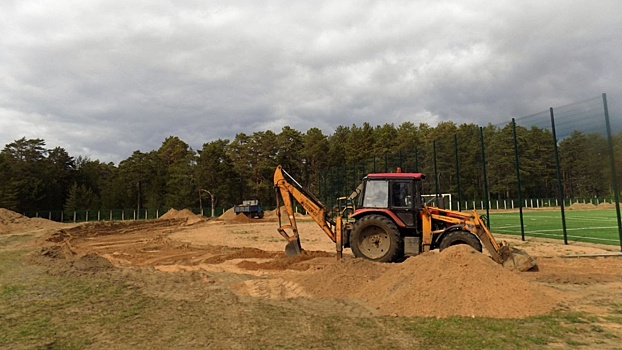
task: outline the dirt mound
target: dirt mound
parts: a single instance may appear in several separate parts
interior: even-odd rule
[[[2,208],[0,208],[0,234],[5,234],[35,229],[55,229],[64,227],[64,224],[41,218],[30,218],[10,210]]]
[[[411,258],[400,264],[378,264],[366,261],[357,261],[341,264],[322,270],[311,276],[302,280],[301,284],[311,293],[321,297],[340,295],[346,298],[362,299],[383,314],[402,316],[446,317],[455,316],[503,318],[519,318],[548,313],[560,302],[560,297],[555,290],[524,280],[518,273],[507,270],[484,255],[465,245],[458,245],[449,248],[440,253],[427,253]]]
[[[240,213],[235,216],[235,217],[231,219],[227,219],[226,222],[231,223],[252,223],[256,221],[256,219],[252,219],[241,213]]]
[[[388,264],[376,263],[368,260],[360,259],[353,259],[351,260],[343,260],[336,264],[329,265],[312,274],[301,277],[297,282],[301,285],[311,294],[317,297],[324,298],[329,298],[341,297],[345,299],[356,299],[366,291],[370,283],[381,276],[394,266]],[[383,286],[382,291],[387,292]]]
[[[583,210],[596,209],[596,207],[594,204],[588,203],[575,203],[566,208],[569,210]]]
[[[113,267],[112,263],[105,258],[95,253],[89,253],[84,255],[73,262],[73,267],[79,271],[88,272],[95,272],[112,269]]]
[[[286,217],[287,213],[286,215],[285,207],[282,206],[273,210],[265,211],[264,213],[264,217],[267,218],[274,218],[278,216],[279,210],[281,213],[281,215]]]
[[[226,211],[220,216],[219,215],[219,219],[228,220],[235,219],[236,217],[236,215],[233,207],[232,207]]]
[[[598,204],[597,208],[602,210],[605,209],[615,209],[616,207],[615,203],[611,203],[603,202]]]
[[[28,220],[28,218],[20,214],[10,210],[2,208],[0,208],[0,223],[8,225],[9,224],[23,222],[24,220]]]
[[[188,209],[178,210],[172,208],[161,216],[158,220],[185,220],[187,225],[190,225],[199,222],[204,221],[208,219],[201,215],[195,214]]]
[[[179,210],[172,208],[164,214],[158,219],[162,220],[181,219],[186,219],[190,217],[196,216],[197,215],[191,212],[191,211],[187,209]]]
[[[231,208],[225,212],[218,218],[224,220],[228,223],[253,223],[261,221],[263,219],[256,219],[250,218],[244,214],[243,213],[235,214],[234,208]],[[269,213],[267,212],[264,213],[264,218],[268,217],[269,219],[270,217],[271,216],[265,214]]]
[[[42,247],[40,251],[32,253],[29,257],[29,261],[36,264],[47,267],[49,273],[54,275],[71,274],[75,275],[94,274],[100,272],[112,270],[114,266],[109,260],[95,253],[89,253],[78,256],[63,246],[49,246]]]

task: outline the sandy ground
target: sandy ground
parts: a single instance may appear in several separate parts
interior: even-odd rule
[[[605,317],[613,312],[609,306],[618,304],[622,297],[622,258],[618,253],[620,247],[578,243],[564,245],[560,242],[530,238],[526,242],[511,236],[496,237],[522,249],[538,260],[538,270],[521,273],[504,269],[483,254],[461,248],[423,254],[398,264],[381,264],[353,258],[349,250],[345,250],[343,260],[336,260],[334,245],[314,222],[304,216],[298,219],[304,253],[296,257],[286,257],[283,252],[286,241],[277,233],[276,217],[268,215],[263,219],[250,219],[232,216],[221,219],[210,219],[188,215],[171,215],[165,220],[84,224],[69,226],[28,220],[3,211],[0,215],[1,233],[41,232],[40,247],[42,256],[50,257],[50,265],[58,258],[69,259],[86,269],[104,266],[151,268],[173,274],[191,271],[218,273],[218,278],[207,277],[204,283],[220,283],[242,297],[276,300],[301,299],[310,300],[318,310],[329,310],[338,305],[352,315],[368,316],[376,315],[440,317],[457,316],[509,318],[521,318],[561,310],[586,311],[593,315]],[[622,325],[604,322],[601,326],[622,338]],[[166,290],[184,290],[183,286],[171,287]]]

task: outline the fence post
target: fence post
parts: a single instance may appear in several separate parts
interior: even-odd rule
[[[484,193],[486,205],[486,215],[487,223],[486,223],[489,229],[490,229],[490,216],[488,203],[489,197],[488,187],[487,182],[488,184],[487,177],[485,151],[484,137],[483,133],[483,129],[484,128],[480,127],[480,138],[481,148],[482,162],[484,181]]]
[[[356,163],[354,163],[352,171],[353,175],[352,180],[353,178],[353,183],[352,188],[347,189],[347,190],[345,193],[345,195],[349,196],[349,195],[358,185],[359,181],[357,175],[357,167]]]
[[[554,144],[554,152],[556,163],[557,174],[558,190],[558,195],[561,200],[561,208],[562,225],[564,241],[564,244],[568,244],[567,235],[567,231],[565,214],[564,199],[565,196],[564,193],[559,157],[558,149],[556,132],[553,108],[551,106],[550,111],[551,125],[552,129],[552,133]]]
[[[454,148],[456,167],[457,190],[458,192],[458,211],[461,211],[461,193],[460,172],[459,160],[458,149],[458,143],[457,134],[454,134]]]
[[[437,165],[437,161],[436,144],[436,140],[434,140],[433,143],[433,149],[434,165],[434,169],[435,189],[435,195],[437,199],[437,203],[438,201],[439,193],[439,189]]]
[[[521,238],[524,242],[525,238],[524,222],[523,213],[523,208],[521,203],[522,201],[520,173],[520,168],[517,137],[516,124],[514,117],[512,119],[513,137],[514,144],[515,166],[517,182],[517,190],[519,206],[519,213],[521,233]]]
[[[602,95],[603,101],[603,105],[605,118],[608,143],[610,158],[610,164],[614,190],[614,195],[616,203],[616,209],[618,229],[620,246],[622,251],[622,221],[620,207],[620,199],[617,178],[615,163],[614,150],[612,139],[608,108],[607,100],[605,92]]]
[[[418,155],[418,150],[416,146],[415,148],[415,172],[419,172]]]
[[[338,193],[339,195],[340,196],[347,191],[348,185],[348,179],[349,181],[348,173],[348,169],[347,164],[344,163],[344,172],[343,176],[344,182],[342,185],[342,187],[339,191]]]

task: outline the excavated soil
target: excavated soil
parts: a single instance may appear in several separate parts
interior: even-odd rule
[[[25,231],[41,230],[41,231],[58,229],[67,226],[67,225],[41,218],[29,218],[13,211],[2,208],[0,208],[0,234],[7,234]]]
[[[401,316],[448,317],[455,316],[504,318],[519,318],[547,313],[554,309],[564,296],[551,288],[525,280],[517,273],[504,268],[487,257],[468,246],[460,245],[446,249],[441,253],[430,252],[411,258],[400,264],[381,264],[355,260],[346,263],[333,265],[301,280],[301,284],[306,290],[319,297],[339,297],[360,299],[377,309],[380,313]]]
[[[597,209],[597,206],[593,204],[589,203],[574,203],[566,208],[569,210],[590,210]]]
[[[599,254],[616,252],[616,247],[574,243],[563,246],[560,242],[533,239],[523,242],[508,236],[503,238],[538,259],[539,270],[522,273],[508,270],[495,263],[487,256],[464,246],[451,247],[441,253],[435,251],[408,258],[403,263],[385,264],[353,258],[349,250],[345,250],[343,260],[336,260],[333,244],[317,225],[305,216],[299,215],[298,225],[304,250],[300,256],[288,257],[282,252],[286,241],[276,232],[277,224],[270,218],[275,212],[266,212],[267,219],[252,219],[226,212],[220,218],[209,220],[185,210],[168,212],[159,220],[127,222],[99,222],[67,226],[44,220],[29,219],[6,210],[0,210],[3,233],[41,232],[37,250],[31,260],[56,273],[74,273],[83,275],[116,269],[148,274],[155,269],[173,276],[194,274],[193,285],[218,283],[244,298],[260,298],[273,302],[297,300],[325,313],[336,312],[335,305],[346,308],[350,317],[366,317],[377,315],[436,317],[440,318],[454,316],[504,318],[521,318],[548,313],[557,309],[604,313],[603,300],[622,301],[622,257],[598,257],[566,258],[583,254]],[[187,278],[170,278],[166,290],[183,298]],[[45,226],[50,231],[36,231]]]

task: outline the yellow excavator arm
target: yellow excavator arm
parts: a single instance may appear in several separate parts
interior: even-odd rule
[[[339,217],[334,224],[328,219],[326,206],[313,195],[307,191],[299,184],[279,165],[276,169],[274,175],[274,186],[277,193],[277,212],[279,219],[279,226],[278,231],[288,242],[285,250],[286,254],[290,256],[299,254],[302,250],[295,216],[294,205],[294,200],[300,204],[333,242],[337,243],[338,247],[338,254],[341,250],[341,221]],[[287,214],[288,218],[289,224],[283,224],[281,220],[281,212],[280,208],[279,197],[283,200],[282,204]]]
[[[472,210],[472,214],[432,207],[424,207],[422,211],[423,225],[423,247],[430,247],[434,233],[431,229],[431,221],[435,220],[447,223],[451,225],[460,225],[463,229],[468,231],[477,236],[494,261],[507,267],[522,271],[526,271],[538,265],[535,260],[522,250],[510,246],[504,242],[498,243],[476,210]]]

